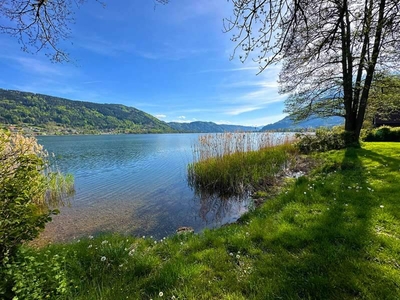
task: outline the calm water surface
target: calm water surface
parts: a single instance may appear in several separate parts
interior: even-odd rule
[[[61,214],[53,218],[53,222],[49,223],[41,237],[41,241],[67,241],[84,236],[106,232],[118,232],[137,236],[150,235],[160,238],[173,233],[181,226],[191,226],[197,231],[209,227],[213,227],[234,221],[247,210],[249,199],[233,199],[221,201],[217,198],[202,198],[195,194],[187,184],[187,165],[193,160],[192,147],[197,141],[198,134],[150,134],[148,135],[113,135],[91,136],[60,136],[38,137],[39,142],[50,152],[54,154],[58,167],[62,172],[74,174],[76,193],[69,207],[61,208]]]

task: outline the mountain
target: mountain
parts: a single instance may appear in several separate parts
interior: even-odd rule
[[[164,122],[146,113],[135,108],[117,104],[102,104],[80,101],[69,100],[67,99],[34,93],[0,89],[0,124],[12,125],[20,127],[33,128],[35,132],[57,134],[70,133],[153,133],[176,132]]]
[[[248,126],[234,125],[229,125],[221,124],[221,125],[211,122],[194,121],[196,122],[187,123],[171,122],[167,123],[170,127],[180,132],[188,132],[211,133],[230,132],[241,131],[258,131],[259,128],[252,127]]]
[[[312,117],[303,121],[297,122],[293,121],[289,115],[283,119],[272,124],[267,125],[262,128],[261,131],[281,131],[285,130],[292,131],[307,129],[314,129],[320,127],[331,127],[344,124],[344,118],[335,116],[331,117],[323,118]]]

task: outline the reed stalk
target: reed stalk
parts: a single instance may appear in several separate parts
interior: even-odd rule
[[[269,184],[274,181],[276,176],[288,163],[295,152],[293,144],[294,138],[288,135],[277,136],[270,133],[226,133],[210,134],[199,137],[197,144],[193,146],[193,152],[194,158],[193,163],[188,166],[188,177],[189,185],[198,192],[206,192],[210,194],[216,194],[219,196],[235,196],[250,192],[264,184]]]

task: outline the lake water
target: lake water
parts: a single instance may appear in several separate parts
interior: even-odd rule
[[[69,241],[84,236],[107,232],[117,232],[136,236],[149,235],[160,238],[173,233],[181,226],[191,226],[197,232],[207,227],[214,227],[237,220],[248,209],[249,199],[239,199],[221,200],[215,197],[211,198],[197,196],[187,184],[187,165],[193,160],[192,147],[197,142],[198,134],[148,134],[144,135],[108,135],[86,136],[44,136],[37,139],[49,152],[54,154],[58,168],[64,173],[74,174],[76,193],[69,207],[61,208],[61,214],[54,217],[52,222],[48,224],[41,238],[41,242],[56,241]]]

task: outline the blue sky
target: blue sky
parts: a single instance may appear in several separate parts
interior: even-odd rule
[[[127,1],[117,0],[107,1],[105,7],[92,0],[76,10],[75,23],[71,25],[72,35],[63,47],[70,55],[72,63],[53,64],[41,53],[32,55],[22,52],[16,39],[0,34],[0,88],[20,90],[46,94],[70,99],[104,103],[118,103],[137,108],[153,115],[164,121],[210,121],[218,123],[257,126],[269,124],[283,118],[283,102],[286,96],[278,94],[277,77],[280,67],[274,66],[257,75],[258,69],[257,64],[251,61],[242,64],[237,57],[230,61],[234,46],[230,40],[231,34],[223,32],[223,18],[231,15],[232,3],[225,0],[173,0],[167,5],[155,5],[152,0],[142,1],[137,0]]]

